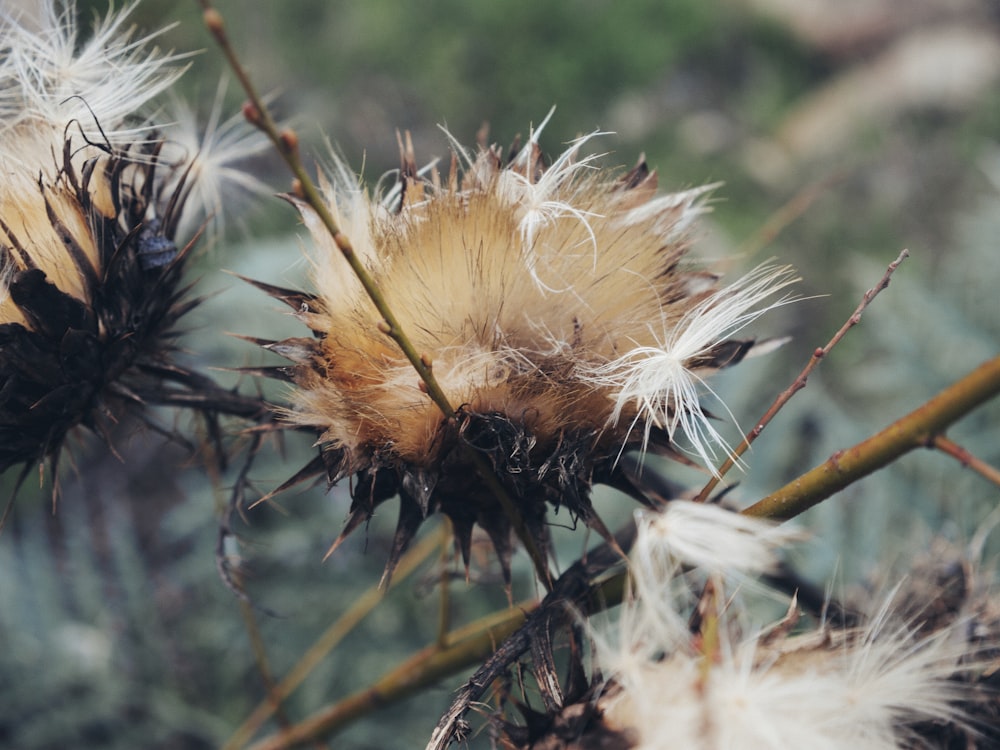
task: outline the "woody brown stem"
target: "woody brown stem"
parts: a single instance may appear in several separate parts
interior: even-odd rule
[[[927,447],[936,449],[952,457],[966,467],[974,471],[993,483],[1000,486],[1000,470],[973,455],[967,449],[948,438],[942,434],[934,436]]]

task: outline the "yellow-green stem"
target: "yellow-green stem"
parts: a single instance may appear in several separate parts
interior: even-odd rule
[[[912,412],[870,438],[850,448],[837,452],[825,462],[743,511],[748,515],[784,520],[796,516],[862,477],[890,463],[911,450],[925,446],[954,422],[1000,393],[1000,356],[988,361]]]

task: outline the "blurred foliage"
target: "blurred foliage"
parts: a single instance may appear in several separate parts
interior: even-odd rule
[[[997,350],[1000,216],[1000,96],[996,78],[965,105],[902,102],[886,117],[844,122],[831,150],[792,150],[788,129],[848,72],[865,74],[908,28],[886,33],[858,49],[829,49],[740,0],[613,3],[609,0],[391,3],[312,0],[252,4],[218,2],[257,82],[323,161],[326,137],[373,181],[396,164],[395,128],[412,129],[421,161],[448,155],[441,123],[466,144],[485,120],[496,140],[507,142],[559,106],[542,142],[550,149],[584,131],[614,130],[597,141],[611,163],[629,164],[644,150],[666,190],[724,179],[698,251],[721,259],[745,251],[771,215],[808,185],[830,179],[819,200],[745,266],[771,254],[800,268],[807,299],[764,320],[761,334],[794,336],[780,353],[743,364],[714,385],[746,427],[838,327],[903,246],[913,254],[856,328],[755,446],[738,496],[751,501],[913,408]],[[0,543],[0,746],[16,748],[217,748],[264,695],[236,599],[218,579],[213,560],[218,515],[233,473],[209,479],[187,452],[133,426],[122,425],[121,460],[82,440],[61,479],[63,495],[53,513],[49,493],[28,479]],[[255,602],[279,615],[257,613],[274,675],[283,675],[346,605],[378,579],[392,513],[387,511],[323,565],[319,561],[346,515],[346,497],[319,488],[249,512],[238,523],[249,565],[247,586]],[[881,558],[900,558],[936,530],[965,540],[997,501],[997,490],[939,454],[913,455],[812,511],[807,523],[827,544],[828,556],[799,562],[821,581],[838,565],[844,583],[859,579]],[[212,367],[257,363],[261,355],[222,331],[265,336],[298,329],[261,294],[217,272],[221,266],[254,278],[299,285],[305,275],[290,209],[277,201],[202,259],[203,289],[215,295],[192,317],[192,353]],[[369,682],[398,660],[435,637],[436,596],[422,587],[396,590],[288,703],[295,719]],[[176,49],[203,49],[184,80],[185,94],[210,104],[222,66],[191,0],[140,3],[134,17],[144,29],[174,23],[161,42]],[[353,728],[342,739],[351,747],[421,747],[458,677],[451,684]],[[1000,463],[1000,411],[995,404],[957,425],[952,436],[993,464]],[[252,475],[264,493],[307,461],[308,445],[289,444],[283,453],[268,447]],[[500,585],[453,586],[457,623],[505,604]],[[580,553],[583,535],[559,531],[564,566]],[[599,501],[612,526],[632,509],[608,494]],[[264,165],[261,177],[281,191],[288,179],[276,164]],[[515,584],[515,597],[533,591],[523,567]],[[107,4],[96,0],[81,4],[84,17]],[[698,487],[700,476],[677,471],[677,478]],[[984,25],[975,14],[968,19],[970,34]]]

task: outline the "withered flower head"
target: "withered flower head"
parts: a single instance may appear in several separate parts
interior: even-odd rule
[[[623,606],[615,628],[592,627],[601,678],[594,691],[604,693],[590,702],[592,713],[601,716],[600,732],[628,736],[631,741],[620,746],[645,750],[707,746],[722,748],[856,748],[870,750],[923,747],[986,747],[996,742],[997,695],[990,688],[996,668],[997,624],[995,600],[979,587],[968,588],[955,578],[964,568],[952,557],[921,566],[883,598],[870,596],[850,608],[852,623],[824,613],[819,625],[800,620],[799,601],[791,600],[786,618],[762,630],[749,625],[736,591],[777,600],[782,596],[761,582],[742,585],[774,562],[772,548],[783,545],[788,533],[757,519],[747,518],[714,506],[675,501],[661,514],[638,514],[638,537],[631,556],[632,596]],[[712,616],[714,637],[693,637],[689,627],[696,608],[706,622]],[[712,579],[716,596],[698,595]]]
[[[482,146],[474,155],[456,145],[449,173],[418,172],[410,146],[404,146],[400,181],[388,194],[371,196],[339,162],[324,184],[329,207],[416,348],[427,360],[459,419],[449,421],[425,393],[413,368],[379,326],[379,314],[311,208],[292,197],[314,237],[313,294],[259,285],[291,306],[313,336],[261,344],[294,363],[270,373],[293,382],[286,421],[316,431],[320,456],[289,482],[324,472],[330,483],[352,475],[353,505],[341,539],[370,517],[379,504],[398,493],[401,499],[398,528],[387,573],[427,514],[441,511],[451,519],[466,561],[474,524],[488,531],[508,573],[511,523],[467,456],[470,449],[486,456],[541,548],[546,549],[545,506],[564,507],[590,525],[596,523],[588,495],[594,481],[623,485],[617,460],[628,449],[670,453],[683,450],[707,463],[725,446],[697,399],[704,375],[742,359],[754,342],[730,338],[775,303],[771,296],[794,280],[787,268],[763,267],[727,287],[718,287],[716,274],[686,259],[693,220],[703,212],[707,187],[658,196],[656,176],[642,159],[630,172],[611,175],[580,150],[589,137],[579,139],[549,165],[538,147],[538,128],[522,150]]]
[[[132,5],[97,22],[88,40],[78,39],[75,3],[46,0],[32,24],[12,15],[0,15],[0,246],[0,468],[57,458],[68,432],[78,424],[103,434],[127,406],[187,400],[196,404],[203,378],[170,362],[175,322],[197,302],[188,298],[180,280],[190,237],[178,237],[177,229],[186,211],[200,210],[187,202],[193,182],[189,177],[196,154],[164,157],[165,130],[157,128],[145,109],[151,100],[170,86],[181,72],[176,55],[164,54],[124,25]]]

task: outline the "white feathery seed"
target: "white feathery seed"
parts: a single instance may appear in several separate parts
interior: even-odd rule
[[[536,179],[534,165],[530,163],[541,130],[549,117],[533,132],[528,146],[522,149],[513,165],[524,170],[510,169],[502,171],[498,176],[497,195],[499,199],[517,207],[516,215],[524,259],[536,283],[548,292],[563,292],[573,287],[560,278],[561,287],[554,287],[541,279],[539,265],[545,265],[549,250],[538,239],[543,230],[562,220],[577,221],[585,230],[587,237],[585,241],[593,258],[598,251],[597,238],[589,222],[593,218],[602,218],[600,214],[575,207],[572,191],[567,191],[567,187],[580,180],[580,173],[595,168],[593,162],[604,155],[596,153],[579,158],[580,148],[592,138],[602,134],[598,131],[574,140],[564,152]],[[565,263],[566,247],[558,247],[559,263]]]
[[[704,749],[709,750],[791,750],[800,746],[828,750],[900,750],[911,746],[911,726],[930,721],[967,726],[960,704],[966,693],[955,676],[977,668],[975,654],[970,655],[963,617],[931,635],[920,634],[916,623],[895,616],[893,591],[861,629],[837,630],[825,625],[791,636],[786,629],[758,628],[746,633],[745,611],[721,594],[725,579],[770,571],[776,550],[799,535],[783,528],[723,510],[675,500],[660,514],[640,513],[638,537],[631,556],[633,597],[624,603],[615,629],[592,628],[596,661],[604,676],[621,686],[600,702],[608,726],[633,732],[636,750]],[[719,640],[711,654],[690,632],[690,617],[701,578],[690,578],[690,566],[716,580],[717,595],[703,602],[714,608]]]
[[[721,585],[728,582],[742,587],[748,583],[758,589],[754,576],[773,571],[778,563],[778,550],[804,538],[804,534],[796,528],[742,515],[717,505],[673,499],[660,511],[636,510],[637,536],[630,555],[630,576],[637,601],[625,605],[619,629],[632,644],[641,643],[655,653],[685,649],[690,639],[689,610],[695,603],[697,583],[712,580]]]
[[[721,652],[712,658],[690,650],[668,650],[665,658],[627,661],[617,656],[604,667],[606,676],[619,682],[624,690],[605,707],[606,720],[614,726],[631,728],[639,735],[636,750],[660,750],[698,748],[709,750],[791,750],[802,747],[830,750],[900,750],[911,746],[908,726],[927,721],[965,723],[956,705],[962,694],[961,684],[948,679],[964,668],[957,663],[962,651],[947,644],[953,630],[922,639],[903,628],[881,633],[877,624],[839,644],[824,644],[821,631],[790,638],[776,651],[758,633],[734,645],[728,640],[735,637],[724,630]],[[655,653],[655,646],[674,646],[644,642],[644,653]],[[606,664],[598,652],[598,663]]]
[[[175,197],[183,225],[175,236],[187,242],[206,212],[219,221],[223,192],[227,193],[226,209],[232,209],[228,186],[264,190],[263,185],[233,168],[233,162],[263,150],[266,141],[236,118],[220,123],[221,90],[206,133],[199,139],[190,112],[180,111],[176,126],[163,122],[153,102],[184,73],[183,55],[161,52],[153,41],[169,28],[143,35],[127,22],[136,5],[135,1],[95,19],[90,34],[79,29],[75,0],[41,0],[31,15],[0,5],[0,166],[6,177],[0,188],[0,212],[7,226],[0,234],[6,243],[28,245],[33,263],[60,289],[83,300],[85,296],[83,279],[68,255],[65,242],[50,224],[50,210],[101,274],[93,230],[65,174],[75,174],[87,187],[93,207],[110,219],[117,209],[101,164],[115,160],[122,165],[124,183],[134,182],[134,189],[147,189],[140,183],[153,174],[153,193]],[[0,320],[20,321],[21,316],[7,300],[0,300]],[[147,172],[137,164],[156,159],[158,168]],[[153,201],[143,219],[159,221]],[[157,152],[152,142],[163,145]]]
[[[709,211],[705,203],[705,197],[723,185],[718,182],[660,196],[632,208],[619,217],[617,221],[624,226],[644,226],[649,231],[656,232],[664,243],[675,242],[687,234],[696,219]]]
[[[647,444],[653,426],[663,428],[673,440],[680,433],[690,444],[690,450],[711,468],[718,457],[716,446],[729,456],[732,450],[701,406],[699,397],[702,390],[716,396],[689,363],[709,353],[713,347],[742,330],[766,312],[794,301],[794,297],[787,295],[762,307],[762,302],[799,279],[790,268],[762,265],[732,284],[716,292],[689,311],[675,324],[664,323],[660,330],[649,329],[656,341],[656,346],[636,346],[610,361],[599,364],[581,362],[578,366],[578,377],[598,387],[611,389],[614,394],[614,406],[610,419],[610,424],[617,425],[627,407],[634,406],[636,414],[630,429],[641,423],[644,430],[643,446]]]
[[[660,512],[636,510],[638,533],[633,550],[633,567],[647,572],[652,580],[661,579],[684,565],[698,568],[708,573],[726,576],[759,574],[772,571],[778,563],[776,551],[802,538],[802,533],[793,527],[737,513],[715,504],[673,500]]]
[[[125,24],[136,4],[134,2],[95,21],[92,32],[82,43],[76,19],[76,7],[73,1],[43,0],[38,17],[38,26],[21,24],[17,15],[9,12],[0,15],[0,34],[4,39],[4,96],[0,98],[5,114],[17,114],[5,119],[6,129],[22,128],[37,132],[46,124],[53,129],[47,136],[62,141],[67,125],[74,124],[88,141],[103,145],[131,144],[147,135],[151,127],[142,121],[137,125],[132,117],[150,101],[169,88],[184,71],[181,61],[187,56],[163,52],[150,43],[167,29],[143,36]],[[5,162],[18,161],[22,151],[6,137],[0,153]]]
[[[185,179],[192,193],[190,201],[198,210],[185,212],[178,230],[179,236],[192,236],[199,222],[208,220],[211,236],[223,235],[226,215],[232,213],[241,200],[271,193],[271,189],[263,182],[234,164],[262,155],[270,148],[270,143],[262,132],[250,125],[240,112],[222,120],[222,113],[228,79],[221,78],[207,121],[203,125],[189,104],[177,98],[172,99],[169,109],[173,122],[164,130],[166,141],[162,155],[168,163],[184,164],[185,168],[174,172],[167,189],[171,193],[181,179]]]

